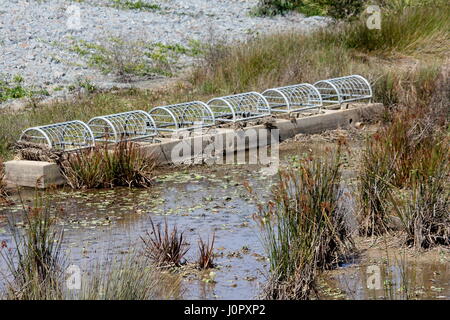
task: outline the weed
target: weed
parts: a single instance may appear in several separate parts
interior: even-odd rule
[[[160,10],[161,8],[159,5],[155,4],[148,3],[144,1],[140,0],[133,1],[129,0],[113,0],[114,7],[121,9],[138,10],[147,11],[151,11]]]

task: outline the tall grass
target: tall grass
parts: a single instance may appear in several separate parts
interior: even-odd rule
[[[363,151],[361,158],[361,168],[358,175],[359,183],[358,182],[359,207],[361,211],[359,214],[360,234],[367,236],[372,235],[379,235],[388,231],[389,225],[387,202],[386,200],[391,189],[391,182],[394,176],[392,160],[386,156],[384,145],[377,136],[369,138]]]
[[[155,165],[154,161],[144,155],[137,145],[130,142],[122,142],[113,146],[111,151],[107,145],[90,149],[78,151],[68,155],[68,157],[62,164],[62,171],[69,185],[74,189],[87,188],[111,188],[115,186],[140,187],[147,187],[153,184],[153,179],[152,174]]]
[[[253,14],[259,16],[273,16],[279,14],[284,14],[289,11],[296,10],[308,16],[319,15],[327,15],[339,19],[344,19],[358,15],[363,9],[365,5],[365,0],[260,0],[256,8],[253,9]]]
[[[390,54],[416,55],[423,54],[444,54],[448,51],[446,43],[450,40],[448,30],[449,32],[450,24],[448,17],[448,11],[450,7],[448,1],[439,0],[426,4],[422,1],[408,1],[411,3],[395,1],[388,1],[381,9],[381,30],[369,30],[366,25],[367,16],[362,16],[360,22],[344,25],[339,33],[333,34],[333,38],[337,37],[339,41],[343,42],[347,48],[357,49],[363,52],[372,52],[379,53],[386,56]]]
[[[273,190],[271,199],[267,205],[261,207],[257,220],[261,225],[264,244],[270,261],[270,279],[263,293],[263,298],[270,299],[309,299],[316,289],[316,278],[321,270],[334,266],[352,250],[352,241],[345,222],[345,215],[339,203],[341,195],[340,185],[341,169],[340,149],[328,159],[304,159],[287,168],[279,170],[280,181]]]
[[[19,230],[13,216],[9,221],[9,225],[13,240],[12,244],[6,244],[6,248],[2,248],[0,253],[10,272],[10,276],[6,278],[6,298],[17,300],[32,300],[61,299],[63,294],[62,281],[65,263],[63,253],[61,249],[61,244],[63,236],[63,231],[56,226],[56,213],[51,210],[49,205],[44,203],[44,196],[36,194],[34,206],[27,207],[23,203],[23,215],[25,230]]]
[[[395,214],[398,216],[407,235],[406,244],[420,248],[428,248],[437,245],[450,245],[450,190],[449,186],[450,166],[449,156],[450,152],[450,142],[448,137],[442,137],[442,140],[425,155],[429,157],[429,162],[434,163],[430,171],[430,166],[422,162],[411,175],[410,188],[402,198],[398,197],[398,192],[390,194],[390,200],[392,201]]]
[[[408,235],[407,243],[422,247],[428,247],[434,244],[449,242],[444,239],[448,232],[448,221],[444,212],[448,212],[448,177],[449,173],[448,158],[449,151],[448,134],[448,113],[450,109],[448,79],[448,66],[444,66],[441,73],[426,92],[420,94],[416,91],[409,107],[405,106],[392,115],[390,121],[367,140],[362,156],[361,167],[359,173],[359,196],[361,213],[359,217],[362,234],[368,235],[381,234],[389,230],[390,215],[396,215],[403,224],[403,229]],[[404,195],[409,200],[399,199],[397,195]],[[406,96],[403,101],[409,101]]]
[[[145,90],[127,90],[107,92],[98,92],[85,96],[80,96],[72,101],[62,101],[46,106],[31,103],[28,109],[17,113],[0,111],[0,154],[11,157],[11,147],[23,129],[33,126],[76,119],[87,121],[94,116],[138,109],[147,110],[149,105],[169,104],[187,100],[207,100],[214,95],[228,94],[255,90],[260,91],[266,88],[304,82],[314,82],[321,79],[349,74],[360,74],[366,76],[373,85],[375,94],[374,101],[390,104],[408,104],[416,98],[428,92],[438,74],[440,64],[446,54],[445,45],[448,41],[449,28],[448,9],[449,5],[443,0],[435,5],[414,7],[403,11],[383,10],[382,30],[367,30],[364,19],[350,22],[305,34],[300,32],[287,32],[276,34],[262,35],[243,42],[228,44],[217,42],[207,43],[204,56],[189,78],[188,82],[165,91]]]

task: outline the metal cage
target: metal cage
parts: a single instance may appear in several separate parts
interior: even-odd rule
[[[369,99],[369,101],[372,97],[372,89],[370,83],[363,77],[359,75],[352,75],[341,77],[318,81],[314,85],[321,94],[323,103],[340,104],[347,102]]]
[[[258,92],[250,92],[216,98],[212,99],[207,103],[213,112],[215,117],[216,121],[229,122],[233,122],[258,118],[270,115],[270,107],[266,98]]]
[[[322,99],[319,91],[311,84],[304,83],[300,84],[268,89],[262,93],[268,102],[272,112],[293,112],[300,111],[322,107]]]
[[[149,114],[153,117],[158,131],[169,131],[192,130],[211,126],[215,124],[215,118],[212,111],[208,105],[200,101],[189,102],[165,106],[159,106],[154,108],[149,111]]]
[[[23,131],[18,141],[37,143],[38,144],[45,144],[52,148],[63,151],[72,151],[94,146],[94,137],[92,132],[88,125],[81,121],[76,120],[53,124],[29,128]]]
[[[122,141],[137,140],[151,138],[157,135],[156,126],[154,120],[147,112],[139,110],[133,111],[95,117],[88,121],[88,125],[91,129],[93,133],[95,141],[102,142],[112,142],[116,143]]]

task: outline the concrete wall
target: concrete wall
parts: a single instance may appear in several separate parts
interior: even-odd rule
[[[12,160],[5,163],[5,181],[9,187],[29,187],[46,188],[53,186],[63,185],[65,182],[65,178],[61,175],[58,164],[40,161]]]
[[[271,143],[275,137],[267,137],[266,125],[257,125],[240,129],[222,128],[213,129],[206,133],[201,135],[195,132],[191,135],[182,139],[172,138],[161,138],[159,143],[140,143],[143,150],[147,156],[155,158],[160,164],[173,164],[174,154],[179,156],[176,159],[187,162],[198,157],[204,160],[204,153],[208,153],[209,145],[214,144],[220,153],[227,154],[264,146]],[[279,140],[284,140],[292,137],[300,133],[311,134],[350,126],[365,119],[370,119],[383,110],[383,104],[364,104],[344,105],[340,110],[324,110],[324,113],[302,117],[286,119],[273,119],[270,124],[271,129],[279,129]],[[62,185],[65,181],[56,164],[47,162],[16,160],[5,163],[6,181],[9,186],[17,186],[45,188],[55,185]],[[259,138],[250,145],[246,137],[255,135]],[[290,116],[299,116],[297,113]]]

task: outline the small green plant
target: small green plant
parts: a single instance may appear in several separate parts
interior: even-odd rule
[[[129,0],[113,0],[113,3],[114,7],[121,9],[135,10],[150,11],[160,10],[161,8],[159,5],[146,2],[147,1],[139,0],[133,0],[135,1]]]
[[[11,274],[11,278],[7,277],[6,296],[8,299],[21,300],[30,300],[61,299],[63,294],[62,283],[65,263],[63,253],[61,249],[61,244],[63,237],[63,231],[58,229],[56,225],[57,216],[46,202],[45,197],[36,192],[35,201],[33,207],[27,207],[22,201],[24,224],[25,228],[23,232],[19,230],[13,216],[9,220],[9,225],[13,240],[12,244],[3,243],[0,252],[1,256],[5,262]]]
[[[208,238],[208,242],[205,242],[200,238],[198,242],[199,254],[199,256],[197,262],[198,267],[202,270],[208,269],[210,268],[214,268],[215,264],[214,263],[214,256],[213,249],[214,251],[215,234],[213,234],[211,242]]]
[[[168,267],[179,267],[184,263],[183,259],[189,249],[189,247],[184,238],[183,233],[179,233],[175,225],[170,232],[167,220],[164,220],[164,227],[159,224],[155,225],[152,219],[150,219],[151,227],[151,231],[146,232],[145,236],[141,237],[144,244],[144,253],[154,265],[165,268]]]
[[[16,75],[12,80],[13,81],[10,81],[6,79],[0,80],[0,102],[3,102],[9,99],[14,99],[26,97],[30,95],[30,92],[22,86],[23,80],[23,79],[20,75]]]
[[[86,188],[112,188],[116,186],[139,187],[150,187],[153,183],[153,170],[155,163],[152,159],[145,156],[141,151],[138,146],[130,142],[123,141],[117,144],[110,150],[107,145],[86,150],[82,150],[68,155],[68,157],[62,164],[62,172],[70,186],[75,189]]]

